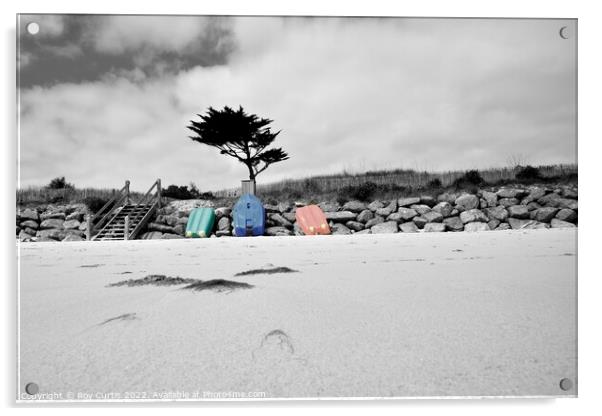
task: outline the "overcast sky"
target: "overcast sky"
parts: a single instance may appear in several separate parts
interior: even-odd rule
[[[190,141],[186,124],[209,107],[242,106],[249,112],[274,120],[273,128],[282,131],[275,144],[290,153],[291,159],[272,166],[258,177],[260,183],[325,173],[393,168],[411,168],[436,171],[503,166],[514,156],[530,164],[576,163],[576,24],[574,20],[512,20],[365,18],[193,17],[107,16],[32,16],[20,18],[20,186],[47,184],[55,176],[64,176],[78,187],[119,187],[129,178],[133,189],[145,191],[157,177],[166,185],[196,183],[202,191],[236,187],[248,175],[245,166],[218,154],[218,150]],[[27,34],[26,25],[33,20],[41,25],[38,35]],[[565,25],[568,41],[560,37],[559,30]]]

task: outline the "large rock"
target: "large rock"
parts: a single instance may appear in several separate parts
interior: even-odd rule
[[[550,207],[543,207],[533,211],[534,215],[532,218],[540,222],[544,222],[548,223],[549,222],[555,217],[559,210],[558,208]]]
[[[478,197],[474,195],[468,194],[464,194],[459,197],[455,200],[455,204],[462,208],[462,209],[467,210],[476,209],[479,205],[480,202]]]
[[[560,209],[557,213],[555,217],[560,220],[573,223],[577,220],[577,213],[570,209],[565,209]]]
[[[229,217],[225,216],[222,216],[218,221],[217,228],[218,230],[223,231],[229,231],[231,226],[230,220]]]
[[[497,226],[495,230],[498,231],[507,230],[511,229],[511,227],[508,223],[504,222],[502,222]]]
[[[528,195],[523,199],[521,203],[525,205],[527,205],[532,202],[536,201],[546,195],[546,190],[543,188],[531,188]]]
[[[567,209],[578,210],[578,202],[575,200],[561,197],[561,196],[555,193],[551,193],[537,200],[537,202],[541,205],[549,207],[554,207],[562,209]]]
[[[60,240],[65,235],[62,235],[60,230],[56,229],[43,229],[45,230],[40,230],[36,232],[36,237],[49,238],[55,240]]]
[[[293,223],[292,223],[285,218],[280,214],[279,213],[275,213],[270,215],[270,219],[278,225],[283,226],[288,228],[292,228],[293,227]]]
[[[400,224],[399,227],[400,231],[405,233],[409,233],[418,232],[419,230],[415,223],[411,221]]]
[[[398,226],[397,222],[393,221],[388,221],[373,226],[371,229],[372,234],[397,233],[398,231]]]
[[[152,232],[147,232],[143,233],[140,237],[140,239],[147,240],[152,240],[159,239],[162,237],[163,233],[156,231],[150,231]]]
[[[509,216],[513,218],[522,219],[528,219],[530,215],[527,206],[523,205],[514,205],[507,208]]]
[[[218,237],[231,237],[232,235],[232,231],[230,230],[217,230],[215,234],[217,238]]]
[[[564,187],[561,191],[561,195],[566,198],[575,199],[579,198],[578,197],[578,194],[577,189],[573,188]]]
[[[375,216],[375,217],[366,222],[365,226],[366,228],[370,228],[378,224],[380,224],[384,222],[385,221],[383,217],[379,216]]]
[[[335,212],[339,210],[340,206],[341,205],[337,202],[322,202],[318,204],[318,207],[323,210],[321,211],[328,212]]]
[[[530,212],[538,209],[542,208],[542,206],[536,202],[529,202],[526,206]]]
[[[164,240],[167,239],[181,239],[185,238],[184,236],[177,234],[169,233],[165,233],[159,238]]]
[[[416,216],[418,217],[414,217],[412,220],[419,229],[423,229],[424,227],[428,222],[425,218],[421,216]]]
[[[527,191],[523,189],[513,188],[500,188],[502,189],[498,190],[497,194],[499,198],[515,198],[519,199],[526,195]]]
[[[420,203],[420,198],[416,197],[408,197],[406,198],[402,198],[398,199],[398,206],[401,207],[405,207],[413,205],[416,205]]]
[[[453,205],[458,196],[457,194],[449,193],[446,192],[439,195],[438,194],[437,201],[440,202],[447,202]]]
[[[424,232],[442,232],[446,231],[446,225],[443,223],[438,223],[430,222],[424,225]]]
[[[172,215],[165,215],[163,219],[164,223],[172,227],[176,226],[180,217]]]
[[[428,205],[420,204],[416,204],[418,205],[413,205],[412,204],[411,209],[413,209],[420,215],[422,215],[426,213],[431,211],[431,209]]]
[[[20,226],[23,228],[30,228],[36,230],[39,228],[39,223],[33,220],[27,220],[22,222],[21,222]]]
[[[551,227],[554,228],[574,228],[577,227],[573,224],[569,222],[560,220],[556,218],[555,218],[551,220]]]
[[[64,229],[79,229],[81,225],[81,224],[78,220],[74,219],[70,220],[68,220],[64,221],[63,226]]]
[[[210,200],[194,199],[192,200],[179,200],[170,202],[163,210],[163,214],[169,215],[174,212],[179,212],[186,216],[189,216],[191,211],[196,208],[206,207],[209,208],[214,208],[214,203]]]
[[[488,207],[492,207],[496,206],[498,201],[498,197],[496,193],[487,191],[482,191],[482,197],[486,202]]]
[[[49,219],[59,219],[64,221],[66,219],[66,215],[65,212],[59,211],[53,211],[49,212],[45,212],[40,215],[40,219],[43,221]]]
[[[216,218],[229,217],[232,211],[233,210],[229,207],[219,207],[215,209],[215,212]]]
[[[149,231],[157,231],[163,233],[170,233],[175,234],[175,231],[173,227],[167,225],[161,224],[154,222],[150,222],[147,227]]]
[[[293,208],[293,204],[287,201],[282,202],[278,203],[278,209],[280,213],[290,212]]]
[[[443,201],[435,205],[432,209],[434,211],[439,213],[444,217],[449,217],[453,211],[453,205],[448,202]]]
[[[397,201],[395,200],[385,207],[377,209],[375,212],[378,215],[385,217],[387,217],[393,213],[397,210]]]
[[[325,216],[327,220],[335,222],[343,222],[343,223],[348,221],[355,220],[357,216],[358,215],[350,211],[338,211],[336,212],[325,212]]]
[[[84,213],[79,211],[75,211],[66,216],[65,220],[68,221],[72,220],[76,220],[80,222],[83,221],[84,217]]]
[[[334,235],[346,235],[351,234],[351,230],[346,226],[345,225],[340,223],[335,223],[337,224],[333,224],[333,226],[331,229],[331,233]]]
[[[489,225],[487,223],[481,222],[469,222],[464,225],[464,231],[467,232],[488,231],[490,231]]]
[[[498,205],[503,207],[507,208],[511,206],[517,205],[519,204],[519,200],[516,198],[502,198],[498,200]]]
[[[355,213],[359,213],[367,208],[366,204],[360,201],[350,201],[346,203],[345,203],[342,208],[343,211],[350,211]]]
[[[472,222],[483,222],[485,223],[489,221],[488,217],[481,211],[478,209],[471,209],[460,213],[460,217],[461,221],[465,224]]]
[[[354,234],[356,235],[371,234],[371,230],[369,229],[365,229],[360,231],[359,231]]]
[[[490,230],[494,230],[498,227],[501,222],[501,221],[496,219],[492,219],[487,223]]]
[[[279,213],[279,210],[277,205],[275,204],[271,204],[267,203],[263,205],[266,213]]]
[[[427,223],[438,223],[442,222],[444,217],[441,213],[435,211],[431,211],[426,213],[422,216],[429,222]]]
[[[296,214],[293,212],[286,212],[281,215],[288,220],[290,222],[294,224],[294,223],[296,220]]]
[[[510,224],[511,228],[515,230],[520,229],[532,229],[537,223],[537,221],[526,219],[525,219],[508,218],[508,223]]]
[[[182,224],[180,223],[173,227],[175,233],[184,236],[185,234],[186,228],[186,224]]]
[[[31,240],[34,236],[22,230],[19,234],[19,240],[23,242],[26,242]]]
[[[30,209],[25,209],[19,213],[20,218],[23,220],[32,220],[37,222],[40,218],[38,213],[36,210]]]
[[[291,231],[284,227],[280,226],[276,226],[272,227],[268,227],[265,232],[267,236],[288,236],[293,235],[292,231]]]
[[[490,219],[496,219],[502,222],[506,221],[508,217],[508,212],[504,207],[500,206],[495,206],[497,207],[491,207],[486,209],[485,211],[487,215],[488,215]]]
[[[373,213],[370,209],[366,209],[366,210],[361,211],[357,216],[356,220],[360,222],[365,223],[374,218],[374,214]]]
[[[402,207],[398,209],[398,213],[401,219],[405,221],[408,221],[417,216],[418,214],[416,210],[409,208]]]
[[[63,228],[64,220],[62,219],[58,219],[55,218],[51,219],[47,219],[43,220],[40,224],[40,229],[61,229]]]
[[[75,234],[67,234],[61,241],[65,242],[76,241],[84,241],[85,239],[79,235]]]
[[[351,230],[356,231],[360,231],[364,229],[365,227],[363,223],[356,221],[348,221],[345,225]]]
[[[376,200],[372,202],[366,207],[371,211],[374,212],[379,209],[384,208],[385,206],[384,202],[383,202],[379,200]]]
[[[457,232],[462,231],[463,231],[464,227],[464,224],[461,219],[457,216],[452,216],[454,217],[449,217],[444,219],[443,222],[446,226],[448,230]]]
[[[431,196],[427,195],[423,195],[421,196],[420,197],[420,204],[426,205],[432,208],[432,207],[436,205],[437,202],[435,198]]]

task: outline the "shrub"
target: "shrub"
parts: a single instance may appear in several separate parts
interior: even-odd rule
[[[71,184],[66,182],[66,181],[65,177],[59,177],[52,179],[48,185],[47,184],[47,188],[52,189],[63,189],[67,188],[71,189],[75,187]]]
[[[468,183],[475,185],[478,185],[484,182],[484,181],[478,170],[468,170],[464,175],[464,180]]]
[[[92,213],[95,213],[103,207],[109,200],[109,199],[93,196],[89,196],[91,197],[86,197],[83,202],[88,208]]]
[[[529,166],[521,167],[516,172],[515,176],[517,180],[535,180],[542,179],[542,177],[541,173],[538,168],[528,165]]]
[[[198,189],[195,193],[190,191],[187,186],[184,186],[170,185],[162,191],[162,196],[175,199],[182,200],[193,199],[198,198]]]
[[[431,180],[430,180],[427,185],[428,188],[440,188],[442,187],[442,183],[440,179],[439,178],[435,178]]]
[[[356,199],[362,201],[366,201],[370,199],[374,195],[378,189],[378,184],[371,182],[366,182],[359,185],[344,187],[341,194],[346,195],[352,199]]]

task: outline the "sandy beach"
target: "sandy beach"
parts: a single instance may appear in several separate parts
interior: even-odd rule
[[[60,395],[62,399],[151,399],[180,392],[190,398],[216,398],[220,394],[256,394],[262,398],[452,396],[575,396],[577,388],[565,392],[558,387],[562,377],[577,381],[576,270],[576,229],[543,230],[343,236],[234,238],[107,242],[29,243],[20,245],[20,334],[19,381],[21,393],[28,382],[38,383],[40,393]],[[250,285],[232,289],[219,284],[204,291],[184,289],[185,284],[169,286],[108,286],[126,279],[141,279],[150,274],[208,281],[218,278]],[[274,267],[291,268],[290,272],[244,273]]]

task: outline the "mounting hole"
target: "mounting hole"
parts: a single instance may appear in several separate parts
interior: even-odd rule
[[[30,382],[25,386],[25,390],[27,394],[32,395],[34,395],[38,393],[39,391],[39,387],[36,383]]]
[[[567,391],[573,388],[573,383],[571,379],[567,378],[562,378],[564,379],[561,379],[559,384],[560,388],[564,391]]]
[[[40,28],[39,24],[35,22],[30,22],[32,23],[27,24],[26,28],[28,33],[32,35],[36,35],[39,32]]]

